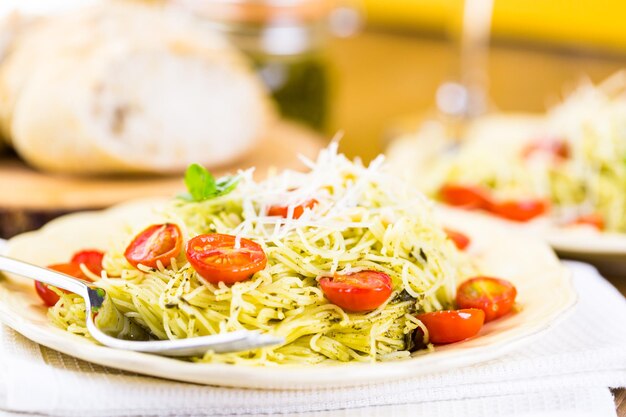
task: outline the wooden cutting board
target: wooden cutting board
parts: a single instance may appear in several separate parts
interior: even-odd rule
[[[75,211],[99,209],[129,200],[150,197],[167,197],[172,196],[184,190],[182,175],[172,177],[146,176],[91,178],[62,176],[37,171],[27,166],[15,157],[0,157],[0,237],[7,238],[28,230],[36,229],[55,217]],[[313,159],[325,144],[325,140],[319,134],[297,124],[285,121],[276,124],[251,152],[236,164],[211,170],[215,176],[219,176],[243,168],[256,167],[255,175],[260,178],[266,175],[269,169],[300,169],[305,168],[297,157],[298,153]]]

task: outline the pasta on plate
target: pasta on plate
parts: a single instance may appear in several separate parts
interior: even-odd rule
[[[158,211],[165,225],[176,225],[188,246],[168,262],[160,260],[152,267],[140,264],[135,267],[128,261],[128,244],[146,225],[128,225],[128,240],[108,249],[104,255],[102,276],[96,276],[82,265],[84,272],[109,295],[95,320],[99,327],[119,337],[177,339],[245,329],[270,333],[286,338],[283,345],[236,353],[220,354],[209,352],[192,360],[202,362],[262,365],[386,361],[410,356],[416,329],[427,335],[427,330],[415,314],[453,308],[457,282],[475,272],[468,256],[457,248],[434,218],[431,203],[409,185],[389,174],[380,157],[367,166],[337,154],[335,143],[322,152],[316,161],[305,161],[311,170],[306,173],[286,171],[259,183],[253,179],[251,170],[240,172],[237,177],[214,181],[201,176],[199,186],[211,197],[199,200],[190,186],[191,195],[176,198]],[[189,240],[205,233],[235,236],[235,248],[259,245],[266,257],[266,264],[247,279],[232,283],[212,282],[200,274],[187,254],[196,247]],[[391,290],[379,306],[366,311],[350,311],[329,300],[320,284],[327,277],[348,277],[365,270],[390,277]],[[84,305],[80,297],[58,291],[60,299],[49,311],[49,318],[57,326],[87,338]]]

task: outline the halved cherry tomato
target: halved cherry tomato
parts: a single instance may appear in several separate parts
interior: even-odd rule
[[[458,231],[448,228],[444,228],[444,230],[447,235],[454,243],[459,250],[465,250],[469,245],[471,241],[469,237],[462,233]]]
[[[141,264],[151,268],[156,268],[159,260],[165,268],[171,264],[171,259],[176,257],[180,253],[182,246],[182,233],[177,225],[169,223],[153,225],[147,228],[136,236],[127,248],[124,254],[129,263],[135,267]]]
[[[485,316],[483,310],[472,308],[467,309],[439,311],[421,314],[416,316],[426,327],[429,333],[429,342],[436,344],[444,344],[457,342],[471,337],[477,334],[480,330],[484,322]]]
[[[508,281],[501,279],[480,276],[468,280],[461,284],[458,289],[456,299],[458,308],[474,308],[481,309],[485,314],[485,323],[508,314],[511,310],[514,304],[517,293],[516,288]]]
[[[597,213],[593,213],[584,215],[577,218],[572,224],[584,225],[588,225],[593,227],[599,230],[603,230],[605,226],[603,217]]]
[[[35,290],[46,306],[54,306],[58,301],[60,297],[46,284],[35,280]],[[81,269],[80,266],[74,263],[62,263],[48,266],[48,268],[79,279],[89,281]],[[60,291],[67,292],[64,289]]]
[[[370,270],[341,275],[336,273],[333,277],[327,277],[321,278],[319,282],[322,289],[327,298],[334,304],[347,311],[354,312],[364,312],[373,310],[380,306],[388,299],[392,292],[392,283],[391,278],[386,274],[381,272]]]
[[[522,154],[523,158],[528,158],[534,154],[539,153],[545,153],[561,159],[567,159],[570,155],[570,151],[568,143],[562,139],[554,138],[545,138],[531,143],[523,149]]]
[[[35,289],[38,295],[46,306],[50,307],[55,305],[58,301],[60,299],[59,295],[50,289],[47,284],[45,284],[39,281],[35,281]]]
[[[538,199],[529,199],[527,200],[518,200],[520,201],[511,200],[495,203],[491,206],[489,211],[501,217],[511,220],[521,222],[529,221],[530,220],[545,213],[549,208],[549,204],[547,201]]]
[[[527,221],[544,213],[549,209],[549,204],[547,201],[538,199],[520,200],[520,201],[511,200],[499,202],[492,200],[487,190],[479,187],[471,186],[464,186],[452,184],[446,184],[440,190],[440,197],[447,204],[468,209],[482,209],[504,218],[522,222]]]
[[[296,219],[300,218],[304,212],[306,208],[312,209],[316,205],[318,204],[318,201],[314,199],[311,199],[306,201],[302,204],[295,206],[293,210],[293,214],[291,218]],[[289,207],[285,206],[273,205],[268,210],[268,216],[277,216],[287,218],[289,213]]]
[[[83,250],[74,254],[71,260],[71,263],[78,265],[84,264],[91,272],[99,276],[103,269],[102,263],[104,255],[104,253],[100,251],[96,250]]]
[[[187,259],[202,279],[214,284],[222,282],[228,285],[249,279],[255,273],[265,268],[267,262],[267,258],[261,246],[251,240],[240,238],[238,246],[236,236],[214,233],[216,234],[205,234],[194,237],[188,242],[186,251]]]
[[[474,186],[468,186],[453,184],[445,184],[439,191],[442,201],[449,205],[461,207],[469,209],[488,209],[491,205],[491,200],[488,191],[480,187]]]

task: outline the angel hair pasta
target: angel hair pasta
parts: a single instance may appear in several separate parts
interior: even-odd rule
[[[106,290],[108,302],[101,309],[96,319],[97,326],[127,337],[141,337],[141,331],[160,339],[178,339],[246,329],[284,336],[285,344],[243,352],[223,354],[208,352],[194,361],[261,365],[390,360],[409,356],[410,336],[420,324],[414,314],[451,308],[458,279],[469,274],[471,266],[434,219],[429,202],[409,186],[388,174],[381,157],[366,166],[337,154],[335,145],[330,145],[315,162],[307,161],[309,173],[287,171],[261,182],[252,180],[252,171],[240,172],[239,181],[202,183],[208,197],[200,201],[177,198],[160,212],[166,221],[179,227],[186,241],[200,234],[215,233],[235,236],[241,245],[248,241],[261,247],[267,263],[249,278],[233,284],[213,283],[204,279],[187,259],[183,250],[176,258],[152,268],[141,265],[133,267],[124,256],[123,250],[141,228],[131,226],[132,232],[117,248],[110,248],[104,259],[105,270],[96,285]],[[373,271],[387,275],[391,280],[390,295],[371,311],[350,312],[329,301],[319,283],[324,277],[349,276],[360,271]],[[84,306],[78,296],[63,294],[59,302],[48,311],[55,325],[89,338],[85,327]]]

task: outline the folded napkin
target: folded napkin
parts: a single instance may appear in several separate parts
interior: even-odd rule
[[[356,388],[289,391],[269,391],[200,386],[140,376],[87,363],[34,344],[6,327],[0,331],[0,409],[8,416],[21,412],[58,416],[174,416],[275,414],[317,416],[500,416],[616,416],[615,407],[608,387],[626,387],[626,333],[623,328],[626,315],[626,299],[589,265],[575,262],[566,262],[574,273],[574,282],[580,297],[579,302],[568,318],[523,348],[494,360],[445,372],[380,384],[372,384]]]

